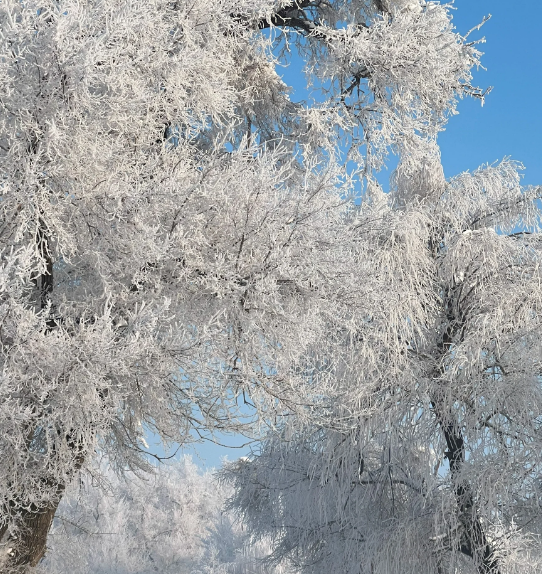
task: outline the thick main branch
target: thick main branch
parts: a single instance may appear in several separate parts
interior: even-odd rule
[[[308,34],[313,33],[316,28],[316,24],[308,18],[304,9],[317,5],[312,0],[298,0],[290,6],[283,8],[275,13],[269,18],[264,18],[258,21],[258,29],[264,29],[274,27],[287,27],[302,31]]]

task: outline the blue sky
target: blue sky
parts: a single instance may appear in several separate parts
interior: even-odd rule
[[[458,108],[459,114],[451,119],[446,130],[439,138],[446,177],[450,177],[466,170],[472,170],[485,163],[491,163],[508,156],[523,163],[526,167],[524,181],[526,185],[542,184],[542,54],[540,26],[542,21],[542,2],[530,0],[515,3],[502,0],[455,0],[454,22],[459,32],[464,34],[489,14],[493,15],[476,37],[485,36],[488,41],[479,48],[486,53],[481,60],[487,71],[481,70],[475,73],[474,84],[483,87],[494,86],[482,109],[478,100],[461,100]],[[228,449],[208,442],[181,451],[192,455],[197,463],[207,467],[219,466],[223,456],[232,460],[247,453],[248,448]],[[302,98],[304,83],[297,70],[295,63],[290,70],[279,70],[285,81],[298,90],[291,99]],[[242,437],[221,437],[226,444],[237,447],[247,441]]]
[[[446,177],[451,177],[465,170],[473,170],[485,163],[492,163],[507,156],[522,162],[526,167],[524,184],[542,184],[542,163],[540,137],[542,133],[542,112],[539,105],[542,100],[542,48],[540,44],[540,23],[542,19],[542,2],[531,0],[519,3],[517,9],[511,9],[513,3],[502,0],[455,0],[453,14],[454,23],[458,32],[465,34],[491,13],[491,18],[480,30],[472,33],[471,39],[486,38],[486,43],[477,46],[484,54],[481,61],[486,70],[475,70],[473,84],[485,88],[492,86],[493,90],[487,97],[483,108],[479,100],[469,98],[460,101],[458,107],[459,115],[451,118],[446,129],[439,138]],[[291,99],[296,101],[307,97],[304,78],[301,73],[302,62],[295,57],[290,67],[277,69],[285,82],[295,89]]]
[[[458,116],[452,118],[446,130],[440,137],[440,142],[445,173],[449,177],[461,171],[474,169],[481,164],[495,161],[507,156],[522,162],[526,167],[524,183],[530,185],[542,184],[542,54],[540,26],[542,19],[542,3],[536,0],[513,2],[501,0],[456,0],[454,21],[458,30],[464,33],[481,20],[485,14],[492,14],[491,20],[485,24],[480,33],[486,37],[487,43],[480,47],[485,53],[481,61],[488,71],[479,70],[475,75],[475,83],[482,86],[495,86],[482,109],[475,100],[464,100],[460,102]]]

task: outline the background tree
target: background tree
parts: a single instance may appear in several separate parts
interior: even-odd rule
[[[5,568],[35,566],[44,553],[47,533],[65,488],[98,448],[117,469],[145,467],[143,435],[149,429],[168,442],[184,443],[194,430],[239,430],[242,421],[274,425],[281,415],[296,412],[301,419],[324,413],[318,406],[333,380],[313,373],[326,372],[318,348],[325,334],[357,329],[350,319],[360,300],[356,290],[374,270],[364,266],[351,198],[357,174],[364,180],[369,204],[380,201],[374,175],[391,147],[406,158],[404,166],[424,161],[424,142],[433,139],[462,94],[483,95],[470,85],[470,71],[480,57],[475,45],[453,32],[448,9],[435,3],[325,2],[226,1],[210,5],[204,1],[78,2],[70,0],[21,3],[11,0],[1,4],[0,155],[2,186],[0,244],[2,252],[0,336],[2,372],[0,391],[2,540]],[[324,90],[322,101],[309,108],[289,102],[286,88],[275,73],[272,46],[286,48],[292,35],[306,58],[308,72]],[[338,146],[348,146],[348,155],[341,159]],[[357,163],[353,173],[346,168],[349,158]]]
[[[157,467],[152,475],[143,480],[135,475],[121,479],[104,465],[100,472],[88,474],[66,494],[58,510],[49,538],[49,550],[45,560],[39,565],[39,572],[46,574],[69,572],[76,574],[120,574],[156,572],[178,574],[285,574],[291,571],[284,565],[272,568],[258,562],[268,549],[268,543],[247,544],[243,525],[222,509],[229,489],[218,484],[210,472],[202,473],[189,457]]]

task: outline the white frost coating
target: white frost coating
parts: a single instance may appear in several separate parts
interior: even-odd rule
[[[457,99],[467,94],[483,97],[482,92],[471,85],[473,66],[479,66],[481,54],[474,43],[466,43],[464,38],[453,29],[449,6],[430,2],[423,9],[418,2],[394,2],[390,12],[379,16],[368,25],[353,15],[345,19],[348,25],[340,29],[322,24],[317,31],[326,39],[327,49],[322,55],[319,51],[309,63],[309,74],[323,81],[340,85],[344,93],[343,120],[356,136],[356,126],[361,125],[371,151],[370,166],[378,169],[386,154],[387,146],[396,145],[400,148],[404,139],[409,140],[417,133],[432,137],[440,131],[450,115],[454,113]],[[358,81],[352,77],[355,73],[362,79]]]
[[[244,525],[224,510],[224,503],[231,489],[217,483],[211,472],[203,473],[188,456],[158,467],[145,480],[133,475],[122,481],[102,464],[103,481],[98,485],[87,475],[71,489],[59,508],[49,539],[49,550],[46,560],[39,565],[38,574],[132,574],[136,572],[158,572],[165,574],[286,574],[295,572],[284,563],[272,569],[259,561],[269,553],[269,540],[254,544],[247,538]]]
[[[281,426],[281,416],[295,414],[300,424],[328,421],[328,398],[338,392],[338,372],[348,381],[359,359],[366,369],[358,400],[366,387],[378,388],[381,375],[404,378],[405,341],[414,338],[428,344],[439,315],[438,289],[430,289],[439,273],[474,280],[454,257],[454,237],[465,229],[473,208],[463,196],[476,198],[479,217],[470,223],[477,229],[499,224],[501,195],[478,189],[502,190],[519,215],[518,188],[510,185],[515,167],[508,163],[443,184],[433,140],[463,94],[480,95],[468,82],[481,54],[452,29],[449,8],[434,3],[384,11],[368,0],[318,2],[312,8],[267,0],[111,0],[29,0],[0,2],[0,419],[0,542],[24,565],[39,560],[40,552],[24,557],[37,518],[51,517],[67,485],[98,449],[118,469],[146,468],[144,432],[154,431],[167,443],[189,441],[193,433]],[[275,71],[270,39],[260,29],[284,30],[288,38],[306,36],[300,48],[312,76],[333,80],[322,102],[308,107],[289,100],[288,89]],[[391,204],[375,185],[374,177],[390,145],[402,156]],[[438,271],[427,249],[436,217],[451,249]],[[361,209],[353,200],[358,175],[370,191]],[[451,214],[441,218],[428,208],[443,200]],[[345,142],[356,165],[353,171],[340,158]],[[492,235],[492,263],[503,246]],[[472,257],[481,257],[475,246],[465,242]]]
[[[304,573],[326,574],[340,564],[344,574],[402,574],[412,572],[459,574],[536,574],[542,570],[540,496],[542,437],[542,272],[540,188],[520,188],[519,164],[508,160],[446,181],[427,177],[425,163],[410,163],[407,174],[401,166],[389,201],[360,207],[356,222],[364,252],[359,264],[368,270],[359,290],[364,314],[353,311],[350,331],[329,331],[318,347],[321,370],[313,376],[328,378],[327,415],[309,425],[292,419],[265,442],[260,453],[241,465],[228,467],[222,473],[237,489],[231,505],[243,519],[254,538],[273,536],[276,560],[292,559]]]
[[[404,10],[419,13],[422,11],[422,4],[425,4],[425,2],[420,2],[420,0],[389,0],[382,2],[385,4],[388,11],[399,11]]]
[[[351,181],[331,162],[306,161],[303,168],[273,130],[287,129],[289,103],[282,84],[252,31],[238,14],[249,20],[273,7],[272,3],[221,2],[210,15],[208,2],[156,2],[3,2],[0,6],[0,171],[1,175],[0,278],[0,497],[3,524],[13,536],[25,508],[41,508],[60,497],[63,489],[98,444],[117,467],[145,467],[143,433],[149,428],[169,443],[190,440],[190,429],[236,429],[270,407],[269,419],[306,401],[300,373],[293,368],[325,327],[325,316],[346,314],[356,288],[350,270],[355,257],[340,227],[349,209],[342,198],[351,191]],[[248,415],[238,410],[245,397],[256,407]],[[257,130],[247,133],[246,118],[252,113]]]

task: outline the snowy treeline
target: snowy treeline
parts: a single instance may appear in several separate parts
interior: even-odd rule
[[[152,574],[156,572],[163,574],[291,574],[294,570],[282,565],[274,566],[261,561],[271,552],[269,544],[264,541],[251,541],[242,522],[223,507],[231,489],[218,482],[211,472],[202,472],[188,456],[170,464],[158,466],[153,473],[141,478],[132,474],[121,479],[103,467],[98,477],[88,473],[72,486],[59,507],[49,536],[47,556],[38,569],[44,574]]]

